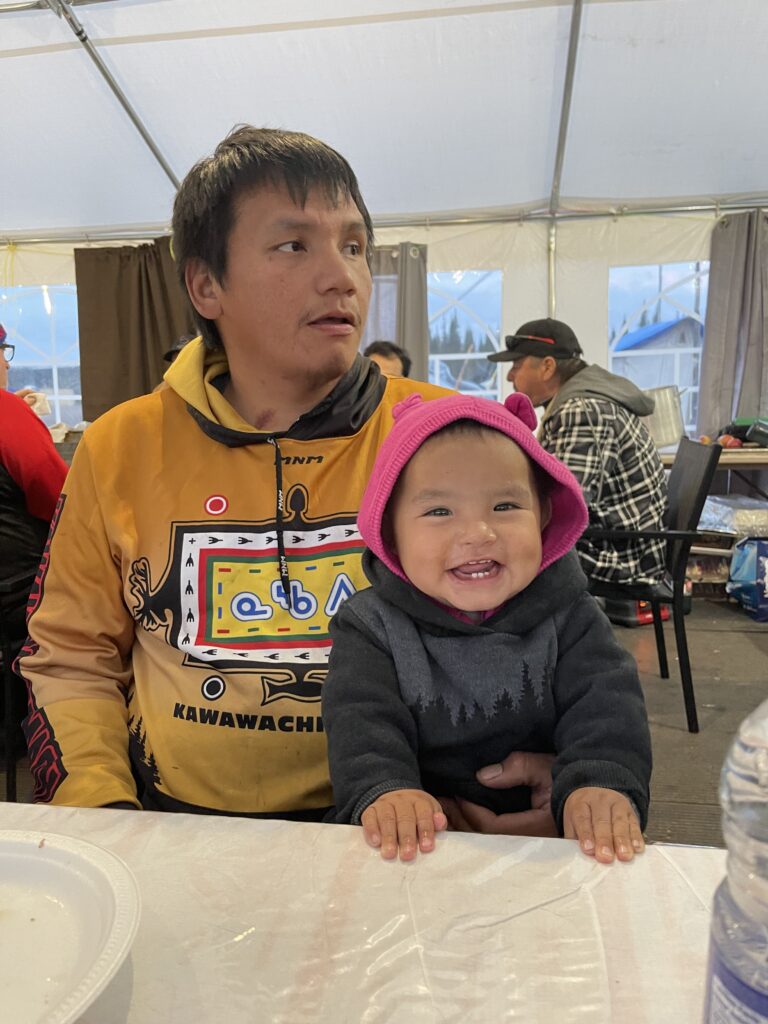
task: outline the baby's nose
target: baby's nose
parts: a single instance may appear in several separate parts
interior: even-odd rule
[[[478,519],[470,522],[467,526],[464,533],[464,539],[465,543],[486,543],[495,539],[495,532],[489,522],[484,519]]]

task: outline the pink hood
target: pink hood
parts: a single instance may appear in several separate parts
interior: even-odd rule
[[[427,401],[415,393],[393,408],[394,425],[380,449],[362,501],[358,521],[360,532],[368,547],[390,570],[403,579],[407,579],[394,552],[384,544],[382,537],[382,519],[394,486],[408,461],[427,439],[450,423],[464,419],[474,420],[509,436],[550,478],[549,497],[552,517],[542,533],[542,558],[539,573],[571,549],[587,524],[588,514],[578,482],[564,464],[543,449],[532,433],[536,425],[536,416],[530,400],[525,395],[514,393],[502,404],[491,400],[458,395]]]

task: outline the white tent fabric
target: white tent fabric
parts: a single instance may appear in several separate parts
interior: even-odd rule
[[[715,221],[714,216],[645,216],[627,218],[605,218],[562,222],[559,226],[555,282],[558,317],[573,325],[588,361],[607,365],[609,328],[608,321],[608,288],[610,267],[703,260],[709,257],[709,240]],[[537,222],[508,225],[493,224],[456,227],[441,225],[420,229],[412,227],[378,229],[377,240],[384,245],[407,240],[427,244],[429,271],[454,271],[458,269],[502,269],[504,277],[502,317],[503,331],[510,333],[521,323],[547,314],[547,224]]]
[[[514,0],[492,3],[467,0],[111,0],[71,5],[73,12],[178,179],[238,121],[304,130],[335,145],[355,167],[371,211],[380,223],[546,210],[552,185],[572,8],[570,0]],[[655,207],[671,203],[709,203],[766,195],[768,92],[763,88],[762,49],[768,28],[766,0],[589,0],[583,8],[561,187],[562,210]],[[3,12],[0,3],[0,85],[3,146],[0,239],[155,229],[168,223],[174,187],[63,18],[47,7]]]
[[[574,325],[590,360],[607,364],[609,268],[616,266],[706,259],[717,211],[732,201],[768,206],[768,137],[761,127],[768,119],[768,93],[762,83],[762,46],[768,32],[767,0],[583,0],[561,181],[555,257],[548,266],[548,212],[553,183],[574,0],[163,0],[76,0],[70,8],[178,180],[238,122],[305,130],[335,145],[353,164],[383,244],[409,240],[427,244],[430,271],[494,268],[503,271],[503,331],[547,312],[556,297],[556,314]],[[72,242],[143,238],[167,230],[175,187],[68,25],[40,0],[25,10],[7,11],[0,0],[0,81],[3,157],[0,166],[0,284],[54,284],[74,281]],[[623,215],[670,207],[707,207],[710,211],[680,215]]]

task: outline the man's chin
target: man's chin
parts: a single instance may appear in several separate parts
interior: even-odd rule
[[[303,368],[303,377],[308,390],[314,391],[326,388],[330,390],[353,366],[356,351],[350,354],[345,352],[334,353],[321,363],[314,366],[308,365]]]

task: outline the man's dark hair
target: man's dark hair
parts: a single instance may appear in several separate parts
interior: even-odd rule
[[[194,165],[182,182],[174,203],[172,222],[173,248],[179,280],[186,292],[185,273],[188,262],[195,257],[203,260],[216,280],[222,283],[226,277],[228,241],[234,225],[236,203],[244,194],[265,187],[284,187],[297,205],[303,208],[311,190],[320,188],[333,206],[350,199],[360,211],[367,232],[367,256],[370,261],[373,242],[373,226],[353,171],[344,157],[323,142],[303,133],[241,125],[234,128],[217,147],[213,154]],[[193,309],[194,317],[207,346],[213,348],[222,343],[215,323],[201,316]]]
[[[578,357],[556,360],[556,369],[558,382],[561,386],[579,372],[588,366],[589,363]]]
[[[385,358],[399,358],[402,364],[403,370],[403,377],[409,377],[412,361],[410,356],[403,348],[392,342],[379,340],[373,342],[367,346],[363,353],[364,356],[369,357],[373,355],[379,355]]]

